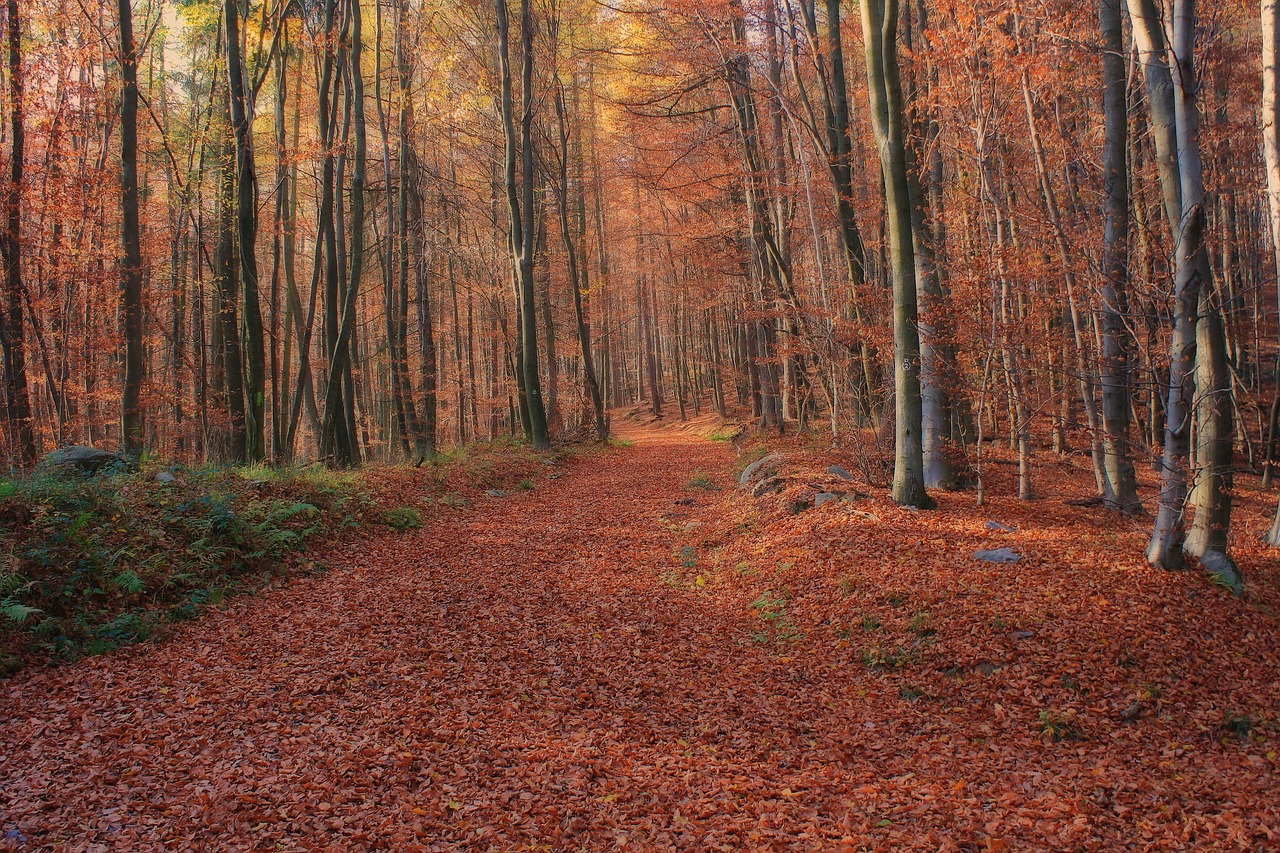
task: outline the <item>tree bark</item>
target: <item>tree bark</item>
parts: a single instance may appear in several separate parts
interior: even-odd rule
[[[265,449],[265,350],[256,255],[257,218],[256,211],[256,173],[251,131],[252,119],[247,101],[239,23],[238,0],[224,0],[225,44],[231,124],[235,142],[235,210],[239,255],[240,289],[244,302],[243,309],[245,389],[245,462],[257,462],[263,458]]]
[[[861,11],[872,121],[879,151],[884,181],[893,282],[893,329],[895,349],[894,377],[895,387],[895,461],[892,497],[896,503],[923,508],[934,506],[925,489],[922,432],[922,406],[920,372],[920,347],[911,202],[907,173],[903,106],[897,54],[898,0],[862,0]]]
[[[1101,366],[1103,443],[1107,476],[1112,488],[1112,507],[1126,514],[1139,514],[1143,509],[1137,493],[1136,479],[1129,436],[1131,403],[1130,378],[1131,358],[1126,327],[1128,267],[1129,201],[1126,158],[1128,146],[1128,126],[1124,45],[1120,0],[1100,0],[1099,18],[1102,41],[1104,124],[1103,174],[1105,198],[1103,248],[1101,266]]]
[[[4,189],[5,228],[2,246],[5,269],[5,304],[0,316],[0,345],[3,349],[6,413],[20,466],[31,467],[37,460],[38,450],[34,432],[26,366],[25,331],[23,298],[21,221],[24,160],[25,102],[20,16],[17,0],[7,0],[7,32],[10,102],[11,158],[9,179]],[[136,111],[136,82],[133,102]],[[136,220],[136,193],[134,215]]]
[[[137,53],[133,32],[131,0],[118,0],[121,75],[122,85],[120,114],[122,217],[121,309],[123,316],[125,351],[125,369],[121,403],[122,447],[125,453],[135,457],[141,454],[144,441],[144,414],[141,397],[145,373],[143,342],[144,308],[142,301],[142,265],[140,239],[137,152],[137,114],[138,110]]]
[[[519,363],[528,422],[528,438],[536,451],[550,449],[547,420],[538,371],[537,318],[534,274],[535,226],[533,127],[535,96],[533,89],[533,23],[530,0],[521,0],[521,109],[519,145],[516,139],[512,75],[509,58],[509,22],[506,0],[495,0],[501,84],[501,110],[505,141],[505,179],[510,226],[509,244],[515,269],[519,330]],[[517,153],[520,160],[520,176],[517,184]]]

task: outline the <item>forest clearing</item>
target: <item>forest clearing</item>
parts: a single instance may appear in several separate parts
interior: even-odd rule
[[[0,850],[1280,850],[1280,481],[1280,0],[0,0],[0,739]]]

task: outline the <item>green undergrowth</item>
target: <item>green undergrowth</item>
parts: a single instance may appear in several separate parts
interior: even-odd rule
[[[431,515],[470,505],[469,496],[489,486],[525,484],[570,454],[565,451],[537,454],[515,444],[465,447],[440,456],[420,468],[379,466],[357,471],[332,471],[323,467],[217,466],[160,468],[151,463],[134,472],[89,476],[45,471],[20,479],[0,479],[0,678],[31,664],[64,662],[157,637],[174,624],[188,621],[235,595],[256,590],[275,576],[324,571],[311,549],[343,536],[390,535],[429,526]]]
[[[185,621],[284,570],[312,538],[383,521],[384,510],[372,497],[359,475],[314,468],[172,468],[173,482],[157,482],[155,468],[114,476],[82,476],[42,473],[20,481],[0,480],[0,672],[6,675],[34,661],[64,661],[152,638],[172,623]]]

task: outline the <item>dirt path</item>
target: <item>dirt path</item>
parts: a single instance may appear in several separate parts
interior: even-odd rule
[[[407,535],[391,535],[336,557],[327,576],[297,580],[258,599],[246,599],[171,641],[16,679],[0,687],[0,845],[15,849],[395,849],[572,849],[739,848],[799,837],[806,824],[831,822],[795,799],[824,757],[810,738],[825,716],[818,696],[794,690],[793,674],[745,639],[745,611],[731,613],[661,582],[662,569],[678,563],[676,533],[666,515],[695,469],[724,471],[729,459],[723,447],[687,437],[645,433],[635,447],[585,461],[529,493],[493,499]]]

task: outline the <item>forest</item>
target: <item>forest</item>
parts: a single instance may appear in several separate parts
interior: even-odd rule
[[[0,146],[3,266],[0,563],[0,732],[21,751],[0,774],[0,850],[55,849],[70,839],[228,850],[247,838],[329,839],[347,849],[592,849],[1119,849],[1264,849],[1280,832],[1276,805],[1249,795],[1276,783],[1280,628],[1280,2],[1168,0],[4,0]],[[181,715],[211,739],[204,754],[149,734],[151,749],[240,785],[236,803],[178,807],[190,779],[148,764],[128,778],[48,738],[103,705],[147,708],[187,655],[206,669],[183,680]],[[300,755],[325,756],[327,783],[275,764],[271,779],[324,812],[286,818],[281,792],[228,780],[226,764],[258,761],[244,739],[220,739],[213,703],[252,703],[256,722],[292,712],[259,703],[267,659],[284,655],[331,718],[387,730],[362,740],[310,729]],[[861,753],[854,773],[817,731],[836,701],[854,734],[878,724],[915,743],[915,758]],[[1071,747],[1065,770],[1005,780],[991,726],[1017,728],[1009,762]],[[408,629],[433,692],[414,694],[380,639],[393,623]],[[452,720],[434,746],[371,711],[394,703]],[[684,746],[624,760],[597,739],[622,724]],[[361,812],[334,749],[352,762],[388,762]],[[972,699],[966,748],[921,734]],[[652,686],[671,674],[712,719],[701,728]],[[88,817],[61,792],[112,773]],[[526,772],[530,806],[478,793]],[[623,632],[662,647],[627,673]],[[1163,804],[1177,765],[1196,782],[1174,809]],[[143,743],[117,731],[108,750],[123,768]],[[999,678],[1026,680],[1023,698],[982,699]],[[304,662],[310,631],[346,657]],[[162,790],[150,813],[111,791]],[[1101,801],[1082,779],[1130,776]],[[919,726],[885,716],[876,699],[910,706]],[[429,777],[421,806],[387,799]],[[546,687],[562,726],[542,722],[535,708]],[[646,793],[601,793],[622,776]],[[985,772],[988,799],[967,800]],[[498,668],[524,686],[507,695]]]

